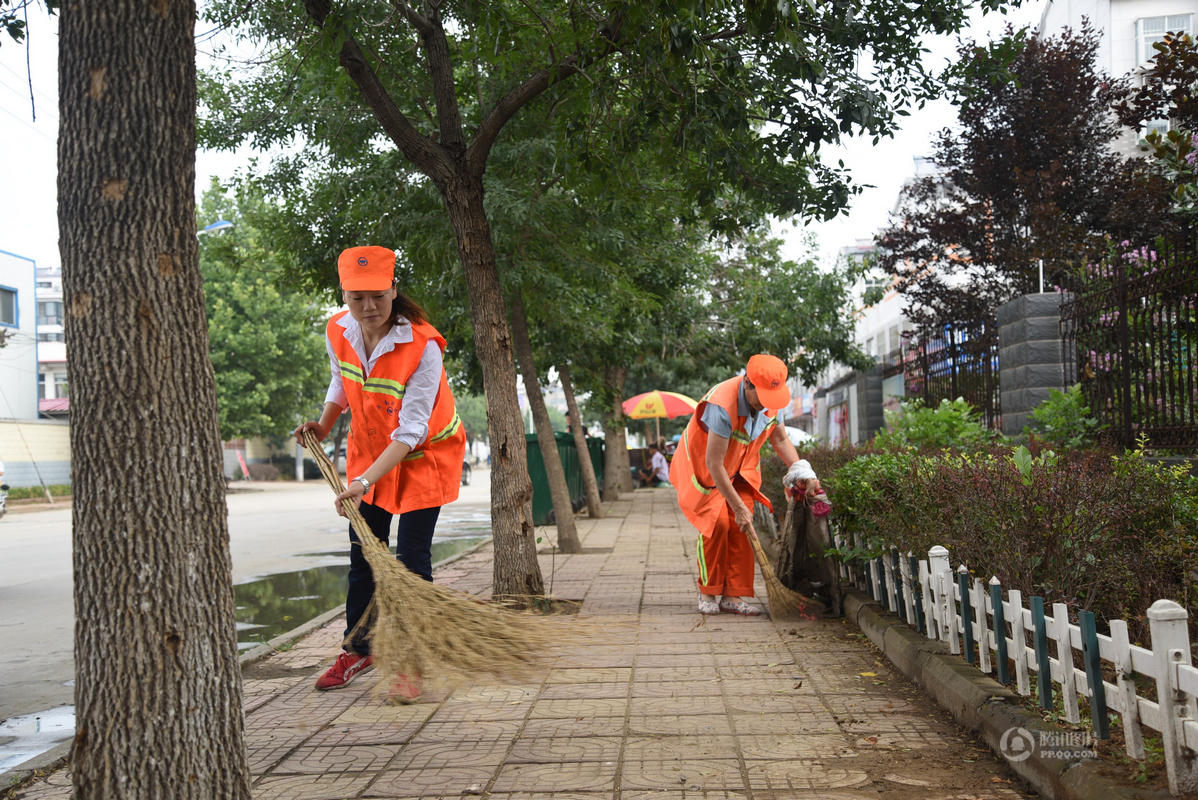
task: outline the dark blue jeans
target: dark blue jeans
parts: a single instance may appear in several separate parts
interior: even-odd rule
[[[397,530],[397,558],[411,571],[428,581],[432,582],[431,544],[440,506],[408,512],[400,515]],[[371,569],[361,550],[356,533],[350,525],[349,534],[351,544],[346,607],[347,627],[344,635],[348,638],[367,610],[374,593],[375,585]],[[393,514],[381,508],[364,502],[360,506],[360,511],[375,537],[389,546],[390,528]],[[369,653],[369,622],[356,632],[345,648],[364,655]]]

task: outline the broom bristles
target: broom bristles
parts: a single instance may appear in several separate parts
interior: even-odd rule
[[[402,674],[432,676],[445,680],[480,674],[499,678],[514,677],[545,655],[550,646],[573,640],[578,634],[577,629],[568,629],[562,618],[550,618],[528,612],[520,613],[479,599],[470,595],[429,582],[409,571],[371,531],[352,500],[342,500],[342,506],[350,520],[375,580],[374,613],[368,636],[375,665],[383,675]],[[305,430],[305,446],[337,495],[344,491],[344,485],[314,435]]]
[[[824,609],[823,604],[785,586],[775,572],[754,531],[750,528],[749,538],[766,586],[771,616],[776,619],[798,616],[806,618],[816,618]]]

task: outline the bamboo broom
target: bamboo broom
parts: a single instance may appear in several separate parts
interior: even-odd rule
[[[825,607],[822,603],[792,590],[784,585],[778,577],[761,545],[754,528],[750,525],[747,534],[766,585],[770,614],[773,619],[780,619],[798,616],[805,618],[814,618],[823,613]],[[788,504],[782,536],[789,535],[789,529],[794,507],[794,499],[788,495]]]
[[[515,677],[544,656],[551,646],[575,641],[580,635],[563,620],[505,608],[424,580],[407,569],[371,531],[352,500],[341,501],[374,576],[375,588],[373,603],[375,613],[369,636],[374,665],[384,675],[420,675],[450,681],[469,675],[486,675],[501,679]],[[304,445],[335,492],[339,495],[346,488],[312,431],[304,431]]]

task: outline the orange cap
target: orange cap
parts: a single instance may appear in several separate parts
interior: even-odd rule
[[[348,291],[383,291],[391,288],[394,282],[396,255],[392,250],[377,246],[359,246],[344,250],[340,255],[338,261],[338,271],[341,288]]]
[[[757,391],[760,402],[767,409],[773,410],[785,408],[791,400],[791,394],[787,383],[788,369],[784,362],[774,356],[766,354],[756,354],[750,358],[747,365],[746,376]]]

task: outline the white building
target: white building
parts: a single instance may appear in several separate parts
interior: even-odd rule
[[[61,270],[57,268],[38,268],[37,273],[37,289],[38,389],[39,411],[44,417],[65,419],[69,410],[66,350],[64,335],[63,298]]]
[[[0,419],[17,420],[36,420],[38,416],[38,360],[36,301],[36,265],[33,259],[0,250],[0,365]]]
[[[1194,34],[1195,16],[1198,12],[1198,0],[1064,0],[1046,3],[1040,22],[1039,35],[1043,37],[1057,34],[1065,27],[1080,31],[1083,19],[1088,19],[1101,36],[1095,58],[1098,69],[1113,77],[1136,76],[1156,55],[1153,44],[1162,41],[1166,32]],[[1136,155],[1139,141],[1150,129],[1167,130],[1168,121],[1151,122],[1139,131],[1128,131],[1119,143],[1119,149],[1126,155]]]

